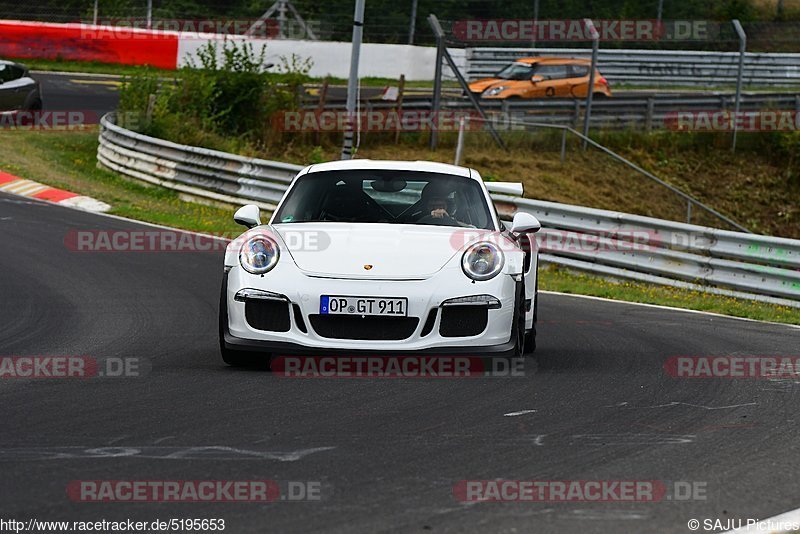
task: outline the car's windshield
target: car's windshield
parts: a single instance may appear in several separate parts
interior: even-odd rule
[[[530,78],[533,73],[533,68],[531,65],[524,63],[512,63],[500,71],[495,75],[496,78],[508,80],[525,80]]]
[[[342,170],[306,174],[298,179],[273,219],[274,223],[313,222],[319,221],[410,224],[420,224],[488,229],[494,229],[494,224],[489,207],[479,183],[472,179],[446,174],[399,170]]]

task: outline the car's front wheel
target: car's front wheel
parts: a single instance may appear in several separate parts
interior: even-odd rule
[[[220,350],[222,359],[227,365],[234,367],[250,367],[255,365],[256,361],[252,354],[244,351],[238,351],[229,349],[224,346],[224,343],[221,342]]]
[[[515,341],[513,356],[515,358],[523,358],[526,350],[525,347],[526,338],[525,327],[525,295],[524,284],[518,284],[514,320],[512,327],[512,337]]]
[[[25,111],[41,111],[43,108],[43,104],[41,99],[39,98],[34,98],[32,101],[25,106]]]
[[[536,326],[538,314],[538,276],[537,278],[533,298],[533,316],[532,329],[525,334],[524,349],[526,355],[530,355],[534,353],[536,349]]]

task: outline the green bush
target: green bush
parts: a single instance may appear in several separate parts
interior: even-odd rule
[[[221,50],[213,42],[200,49],[187,66],[178,70],[172,78],[165,79],[148,70],[124,80],[121,91],[119,112],[144,116],[138,130],[146,134],[168,139],[176,142],[229,150],[248,151],[247,147],[258,148],[276,138],[270,127],[270,118],[275,112],[296,109],[303,84],[307,81],[311,63],[296,56],[281,59],[278,72],[269,72],[265,69],[264,48],[257,55],[249,42],[239,45],[225,40]]]

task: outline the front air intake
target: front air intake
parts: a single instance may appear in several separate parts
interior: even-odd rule
[[[286,301],[280,300],[262,300],[254,299],[245,301],[245,316],[248,324],[253,328],[257,330],[279,332],[287,332],[290,328],[290,322],[289,305]]]
[[[439,328],[439,332],[442,337],[466,337],[479,335],[486,329],[488,322],[488,309],[486,306],[464,305],[454,305],[442,307],[441,318]]]

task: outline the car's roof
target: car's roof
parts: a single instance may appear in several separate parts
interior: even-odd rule
[[[525,58],[520,58],[515,61],[519,63],[535,64],[533,63],[542,64],[554,63],[559,64],[563,63],[572,64],[579,64],[586,65],[591,64],[591,60],[581,58],[559,57],[529,57]]]
[[[404,161],[382,160],[358,159],[335,161],[311,165],[306,172],[310,173],[340,170],[376,170],[380,169],[391,170],[404,170],[447,174],[474,178],[475,174],[469,168],[436,162],[424,161]]]

